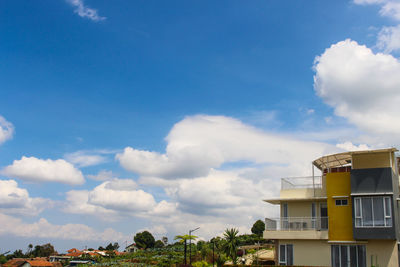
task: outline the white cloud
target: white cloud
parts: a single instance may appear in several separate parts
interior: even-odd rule
[[[136,184],[132,180],[114,179],[114,180],[105,182],[94,188],[89,194],[88,203],[106,208],[107,209],[117,210],[124,211],[146,211],[152,209],[156,204],[156,203],[152,195],[141,190],[136,190]]]
[[[378,12],[383,16],[387,16],[397,20],[400,20],[400,3],[396,0],[354,0],[355,5],[356,4],[365,5],[380,5],[381,7],[380,11]]]
[[[62,210],[67,213],[78,214],[88,215],[93,216],[91,215],[97,216],[105,220],[109,221],[113,221],[119,219],[117,216],[118,215],[115,211],[109,210],[103,207],[91,204],[88,202],[89,198],[89,191],[85,190],[71,190],[66,193],[66,201],[63,206]]]
[[[304,141],[288,135],[264,132],[243,123],[237,119],[221,116],[214,116],[199,115],[188,117],[174,125],[166,139],[168,143],[165,154],[135,149],[130,147],[125,148],[124,152],[116,156],[122,166],[126,169],[144,176],[167,178],[186,178],[206,176],[212,168],[219,168],[222,164],[247,161],[253,164],[269,164],[276,165],[287,164],[293,159],[297,159],[297,164],[308,166],[312,159],[334,150],[333,146],[318,142]],[[298,157],[300,152],[302,156]]]
[[[96,165],[106,162],[107,160],[105,157],[96,152],[82,151],[75,151],[77,152],[69,153],[64,155],[64,159],[71,163],[80,167],[84,167]]]
[[[172,210],[170,205],[167,201],[156,202],[151,194],[137,188],[137,184],[132,180],[128,179],[115,179],[104,182],[90,191],[84,190],[73,190],[66,193],[66,204],[63,212],[79,214],[89,214],[99,216],[106,220],[117,220],[122,217],[127,216],[144,216],[151,213],[156,215],[163,214]]]
[[[27,190],[22,188],[19,188],[17,182],[13,180],[0,180],[0,212],[5,213],[11,214],[26,215],[37,215],[46,207],[50,206],[52,201],[47,199],[39,198],[31,198]]]
[[[95,9],[90,8],[84,5],[84,1],[82,0],[65,0],[73,6],[75,7],[75,8],[74,12],[78,14],[80,17],[87,18],[93,21],[101,21],[106,19],[106,17],[99,16],[97,10]]]
[[[387,53],[391,53],[392,52],[400,49],[400,25],[396,25],[398,26],[388,27],[383,27],[380,31],[378,35],[377,47],[381,49]]]
[[[322,98],[324,102],[333,107],[336,115],[346,118],[348,121],[367,133],[378,137],[384,141],[397,140],[397,136],[400,132],[400,125],[398,117],[400,110],[400,93],[399,89],[400,79],[400,63],[394,56],[379,53],[375,54],[367,47],[350,40],[345,40],[333,45],[329,48],[320,56],[316,58],[314,68],[316,73],[314,77],[314,87],[317,94]]]
[[[396,51],[400,49],[400,25],[395,26],[387,27],[382,27],[378,34],[377,47],[386,53],[390,53]],[[381,8],[379,12],[381,16],[386,16],[398,21],[400,21],[400,2],[397,0],[354,0],[355,4],[368,5],[374,4],[380,6]]]
[[[337,147],[347,151],[355,151],[368,150],[372,149],[366,144],[359,144],[358,146],[353,144],[352,142],[346,141],[348,142],[340,143],[336,145]]]
[[[104,170],[100,170],[97,175],[87,175],[88,178],[99,181],[104,181],[109,180],[114,177],[116,177],[116,176],[112,171]]]
[[[68,184],[73,185],[84,184],[84,179],[82,173],[77,169],[70,163],[62,159],[54,160],[49,159],[45,160],[32,157],[27,157],[23,156],[20,160],[14,160],[12,165],[6,167],[0,172],[6,176],[16,178],[23,180],[34,182],[56,182]]]
[[[100,232],[84,224],[73,224],[57,225],[49,223],[46,219],[42,218],[33,223],[25,223],[20,219],[0,213],[0,236],[10,234],[21,237],[56,239],[68,240],[91,241],[113,242],[118,241],[125,241],[131,238],[110,228],[108,228]]]
[[[0,116],[0,144],[4,143],[5,141],[10,140],[13,136],[14,132],[14,128],[13,124],[7,121],[4,117]]]

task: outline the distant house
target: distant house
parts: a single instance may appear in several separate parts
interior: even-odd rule
[[[135,243],[133,243],[131,244],[125,248],[125,252],[131,253],[134,252],[138,251],[138,248]]]
[[[53,263],[51,263],[45,258],[31,258],[27,259],[23,258],[14,258],[4,264],[3,263],[3,267],[62,267],[61,263],[57,262]]]

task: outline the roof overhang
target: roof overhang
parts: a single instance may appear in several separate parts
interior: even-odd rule
[[[262,200],[271,204],[280,204],[283,202],[291,202],[308,201],[312,201],[325,200],[328,198],[326,197],[312,197],[308,198],[284,198],[268,199]]]
[[[390,152],[394,152],[399,151],[395,148],[388,148],[386,149],[373,150],[357,151],[353,151],[334,154],[321,157],[313,161],[313,165],[317,167],[317,168],[321,170],[336,167],[342,167],[351,165],[352,155],[356,154],[377,153]]]

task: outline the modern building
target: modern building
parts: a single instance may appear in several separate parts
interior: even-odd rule
[[[357,267],[376,266],[399,266],[399,183],[398,160],[395,154],[395,148],[377,150],[348,152],[324,156],[313,161],[313,176],[309,177],[289,178],[281,178],[281,186],[280,197],[276,199],[270,199],[264,200],[271,204],[280,205],[280,218],[265,218],[266,228],[264,235],[265,239],[275,240],[275,262],[280,265]],[[318,169],[322,172],[320,176],[314,176],[314,169]]]

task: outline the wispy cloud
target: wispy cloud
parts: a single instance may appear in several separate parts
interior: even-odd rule
[[[96,9],[90,8],[86,6],[85,5],[83,1],[84,0],[65,0],[73,6],[75,7],[75,8],[74,12],[78,14],[80,17],[87,18],[95,22],[105,20],[106,18],[99,15]]]

